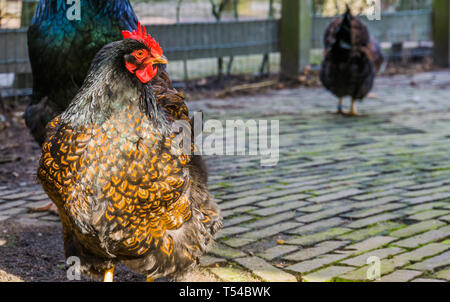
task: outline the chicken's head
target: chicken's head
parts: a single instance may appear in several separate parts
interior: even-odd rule
[[[125,64],[128,71],[133,74],[144,84],[149,82],[157,73],[157,64],[167,64],[168,62],[166,58],[163,54],[162,48],[160,46],[150,35],[146,33],[146,29],[139,22],[136,30],[132,32],[126,31],[122,31],[123,39],[132,39],[140,41],[144,47],[133,51],[125,56]]]

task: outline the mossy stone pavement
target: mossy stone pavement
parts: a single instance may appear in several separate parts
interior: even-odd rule
[[[374,267],[366,261],[373,256],[380,258],[381,281],[450,281],[450,73],[442,71],[411,76],[382,77],[378,79],[374,91],[376,97],[369,98],[358,107],[365,116],[356,118],[339,116],[333,113],[338,100],[320,88],[304,88],[280,90],[258,95],[196,101],[189,104],[191,111],[202,110],[208,119],[280,120],[280,157],[277,166],[261,167],[259,156],[206,156],[210,172],[210,188],[223,210],[225,225],[209,255],[202,259],[202,269],[225,281],[367,281],[368,273]],[[47,197],[37,185],[20,187],[0,187],[0,220],[14,220],[18,223],[32,222],[44,224],[58,224],[58,218],[44,213],[29,213],[27,209],[48,203]]]

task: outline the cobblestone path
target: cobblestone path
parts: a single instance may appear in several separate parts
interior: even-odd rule
[[[205,112],[207,119],[280,120],[280,162],[274,167],[261,167],[259,157],[241,156],[206,156],[210,172],[210,188],[219,203],[225,218],[225,227],[219,234],[217,243],[209,255],[202,259],[202,269],[225,281],[367,281],[377,267],[377,261],[368,264],[368,260],[380,260],[381,281],[450,281],[450,73],[438,72],[417,75],[378,79],[375,91],[377,98],[368,99],[360,105],[361,112],[367,115],[359,118],[340,117],[332,113],[338,101],[320,88],[273,91],[264,95],[194,102],[190,104],[191,110],[200,109]],[[46,204],[47,198],[38,185],[13,188],[0,186],[0,221],[9,219],[22,223],[31,221],[43,224],[58,224],[58,218],[47,214],[28,213],[28,208]]]

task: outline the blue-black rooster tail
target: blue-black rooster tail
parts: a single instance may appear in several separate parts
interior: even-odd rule
[[[352,48],[352,33],[351,35],[352,27],[352,23],[353,17],[350,8],[347,4],[347,8],[341,23],[337,29],[335,37],[335,41],[332,48],[339,51],[340,52],[350,51]]]

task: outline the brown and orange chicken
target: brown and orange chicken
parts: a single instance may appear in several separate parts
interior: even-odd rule
[[[173,126],[177,119],[187,120],[188,112],[183,100],[183,96],[171,87],[167,75],[157,66],[166,62],[158,43],[138,25],[137,31],[123,33],[125,39],[105,46],[96,55],[84,84],[64,112],[49,123],[38,172],[38,176],[47,194],[57,206],[62,223],[66,257],[75,256],[81,258],[82,272],[93,277],[104,276],[106,281],[111,281],[115,265],[120,262],[138,272],[145,274],[149,280],[165,276],[176,278],[194,264],[213,241],[215,233],[221,228],[222,219],[218,208],[207,189],[207,173],[202,157],[185,152],[179,143],[180,130]]]

